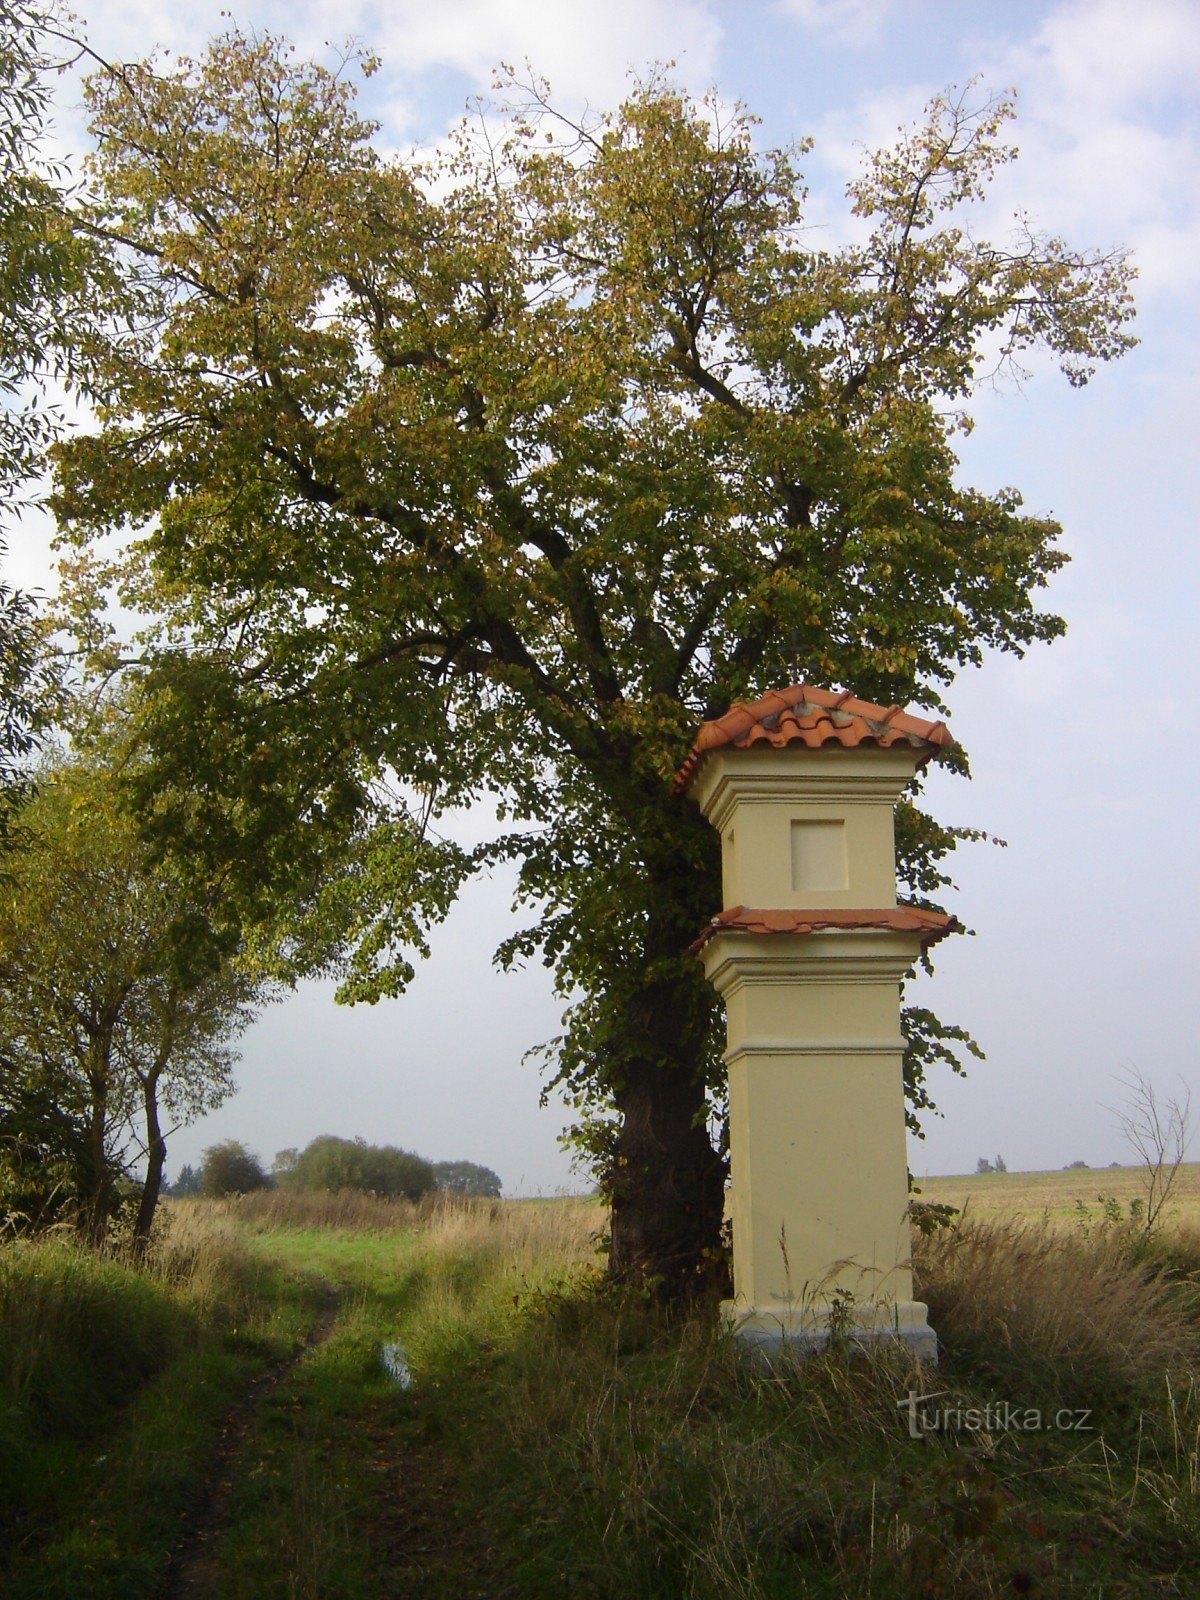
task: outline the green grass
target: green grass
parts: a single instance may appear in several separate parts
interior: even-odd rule
[[[134,1282],[127,1267],[62,1260],[42,1283],[43,1305],[107,1306],[108,1326],[138,1324],[119,1356],[99,1314],[94,1339],[72,1353],[109,1384],[109,1399],[80,1433],[77,1378],[29,1378],[21,1422],[58,1486],[17,1516],[23,1544],[0,1586],[6,1596],[150,1595],[162,1581],[180,1513],[212,1457],[223,1411],[246,1377],[293,1344],[331,1285],[338,1299],[328,1338],[304,1350],[257,1404],[244,1446],[229,1462],[230,1486],[199,1574],[221,1600],[412,1596],[427,1600],[574,1595],[600,1600],[744,1600],[1054,1597],[1194,1596],[1200,1589],[1200,1341],[1195,1308],[1200,1255],[1182,1234],[1147,1253],[1127,1231],[984,1219],[923,1242],[915,1266],[946,1349],[937,1372],[921,1371],[901,1355],[838,1350],[770,1375],[749,1369],[713,1316],[677,1320],[603,1286],[590,1236],[602,1220],[593,1206],[500,1206],[430,1210],[391,1233],[369,1218],[337,1229],[222,1220],[235,1288],[197,1249]],[[947,1389],[960,1406],[1090,1410],[1087,1432],[964,1429],[910,1439],[901,1405],[910,1387]],[[401,1391],[383,1373],[381,1344],[402,1342],[416,1383]],[[79,1324],[60,1307],[48,1318],[65,1340]]]
[[[267,1466],[253,1469],[221,1552],[227,1595],[581,1595],[603,1600],[809,1596],[1057,1596],[1193,1595],[1200,1585],[1195,1328],[1184,1300],[1110,1233],[1074,1237],[985,1227],[932,1243],[922,1264],[949,1350],[934,1379],[900,1359],[835,1353],[772,1377],[749,1372],[714,1321],[669,1322],[642,1303],[604,1291],[588,1258],[585,1228],[563,1229],[539,1251],[535,1229],[510,1212],[499,1224],[461,1221],[387,1240],[281,1233],[261,1243],[338,1274],[348,1300],[335,1337],[298,1370],[296,1391],[280,1403]],[[932,1382],[969,1407],[1007,1400],[1023,1411],[1089,1407],[1091,1431],[909,1437],[898,1401]],[[410,1395],[386,1389],[378,1349],[385,1337],[403,1341],[417,1380]],[[395,1251],[387,1279],[377,1277],[381,1243]],[[269,1546],[276,1564],[255,1560]]]
[[[432,1259],[403,1327],[418,1376],[413,1409],[452,1458],[461,1513],[480,1522],[509,1594],[534,1597],[559,1592],[623,1600],[627,1597],[953,1595],[957,1600],[1022,1592],[1069,1595],[1195,1594],[1200,1576],[1196,1441],[1200,1415],[1190,1378],[1195,1336],[1147,1278],[1133,1274],[1123,1310],[1141,1296],[1152,1305],[1138,1332],[1154,1347],[1108,1354],[1085,1343],[1097,1305],[1056,1306],[1024,1327],[1024,1348],[1000,1338],[1007,1297],[1028,1271],[1029,1240],[1011,1236],[990,1252],[997,1283],[988,1321],[976,1310],[972,1344],[955,1293],[979,1291],[975,1277],[951,1265],[939,1283],[941,1317],[956,1340],[935,1378],[901,1359],[833,1353],[771,1378],[749,1372],[719,1328],[698,1320],[675,1326],[639,1304],[603,1293],[585,1279],[513,1305],[513,1276],[503,1268],[448,1291],[446,1269]],[[1093,1433],[908,1439],[898,1405],[910,1388],[932,1384],[977,1407],[1002,1398],[1051,1415],[1066,1403],[1092,1404],[1098,1426]]]
[[[313,1287],[241,1250],[231,1238],[182,1239],[145,1268],[90,1252],[61,1239],[11,1244],[0,1250],[0,1590],[9,1600],[148,1595],[156,1592],[185,1511],[197,1496],[227,1413],[253,1377],[293,1348],[312,1317]]]

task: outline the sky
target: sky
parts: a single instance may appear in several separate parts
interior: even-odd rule
[[[677,82],[742,102],[760,118],[763,146],[813,137],[806,163],[812,225],[835,242],[848,226],[843,192],[864,148],[887,142],[941,89],[980,78],[980,92],[1016,89],[1020,160],[1002,172],[987,217],[999,234],[1017,211],[1078,246],[1129,246],[1139,267],[1137,349],[1076,392],[1050,367],[977,399],[977,429],[961,446],[963,479],[988,492],[1015,484],[1031,513],[1059,519],[1070,560],[1045,602],[1068,619],[1067,637],[1018,659],[992,656],[949,689],[950,727],[971,755],[971,782],[934,772],[926,791],[935,814],[1006,840],[959,851],[951,906],[974,933],[939,946],[935,977],[919,980],[920,999],[970,1029],[988,1054],[963,1081],[945,1072],[930,1085],[941,1111],[909,1153],[916,1174],[973,1171],[978,1157],[1002,1155],[1012,1171],[1129,1160],[1114,1115],[1124,1074],[1138,1068],[1167,1096],[1200,1091],[1197,1033],[1200,956],[1196,730],[1199,464],[1196,446],[1200,255],[1200,6],[1193,0],[974,0],[440,0],[292,0],[193,0],[187,9],[140,0],[75,0],[94,50],[109,61],[143,55],[152,46],[193,53],[226,21],[283,32],[313,52],[352,35],[383,58],[362,102],[398,152],[437,142],[501,62],[531,63],[571,105],[612,106],[638,71],[671,60]],[[267,1010],[245,1037],[236,1097],[170,1141],[168,1173],[220,1138],[239,1138],[266,1158],[325,1132],[399,1144],[435,1159],[474,1159],[496,1169],[511,1194],[582,1187],[558,1141],[564,1110],[539,1104],[539,1071],[523,1054],[557,1032],[561,1007],[542,968],[500,976],[490,954],[511,926],[511,881],[499,874],[467,889],[405,997],[363,1009],[335,1007],[331,985],[310,984]],[[34,518],[9,535],[8,579],[52,589],[44,527]],[[84,139],[72,85],[61,88],[57,137],[70,150]]]

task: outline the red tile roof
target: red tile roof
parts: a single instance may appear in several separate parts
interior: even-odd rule
[[[729,908],[713,918],[688,951],[698,954],[712,937],[723,931],[737,931],[761,935],[770,934],[803,935],[831,929],[880,929],[921,935],[922,949],[961,927],[955,916],[901,903],[892,908],[795,910],[752,909],[742,906]]]
[[[751,704],[737,703],[721,717],[702,724],[688,757],[675,776],[672,793],[685,793],[707,752],[728,745],[744,750],[760,745],[779,748],[798,743],[814,750],[831,743],[848,748],[870,743],[883,747],[905,742],[919,750],[922,767],[939,749],[949,747],[955,742],[943,722],[932,723],[904,712],[897,704],[886,708],[858,699],[848,692],[839,692],[803,685],[772,691]]]

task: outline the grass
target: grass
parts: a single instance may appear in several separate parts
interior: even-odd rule
[[[259,1233],[285,1229],[326,1229],[375,1232],[390,1232],[414,1226],[428,1209],[403,1198],[389,1198],[348,1190],[333,1192],[312,1192],[282,1189],[264,1189],[242,1195],[204,1203],[203,1212]]]
[[[78,1408],[26,1334],[8,1344],[10,1299],[0,1299],[0,1348],[10,1393],[22,1392],[21,1435],[73,1465],[78,1477],[14,1516],[21,1543],[0,1588],[7,1595],[151,1595],[164,1578],[172,1524],[211,1457],[221,1411],[255,1366],[291,1347],[327,1284],[338,1296],[328,1331],[263,1391],[231,1460],[218,1528],[178,1590],[233,1599],[418,1595],[424,1600],[574,1595],[603,1600],[859,1597],[1191,1596],[1200,1591],[1200,1337],[1194,1290],[1200,1252],[1182,1230],[1148,1252],[1128,1228],[976,1214],[920,1243],[914,1266],[945,1352],[932,1374],[897,1353],[838,1350],[770,1375],[747,1368],[713,1316],[676,1320],[604,1285],[594,1241],[604,1217],[585,1202],[451,1204],[410,1209],[390,1228],[372,1208],[306,1209],[289,1196],[283,1206],[177,1207],[172,1231],[140,1278],[121,1263],[85,1263],[54,1245],[4,1255],[0,1270],[40,1286],[41,1312],[12,1315],[101,1378],[109,1397],[82,1434],[71,1432]],[[934,1387],[960,1416],[947,1427],[910,1438],[905,1397]],[[1083,1428],[1011,1426],[991,1416],[1005,1402],[1025,1421],[1088,1413]],[[117,1359],[101,1313],[90,1345],[79,1322],[107,1305],[110,1325],[138,1325]],[[401,1390],[384,1373],[381,1346],[402,1343],[415,1383]],[[207,1362],[214,1364],[190,1419],[183,1401]]]
[[[158,1241],[146,1266],[93,1254],[64,1237],[12,1242],[0,1249],[0,1589],[9,1600],[30,1597],[154,1594],[185,1509],[193,1501],[227,1413],[253,1377],[292,1348],[310,1318],[311,1289],[252,1253],[232,1230],[206,1217],[183,1217]]]
[[[961,1409],[1007,1400],[1052,1419],[1067,1406],[1094,1413],[1091,1431],[907,1437],[901,1405],[910,1388],[928,1389],[932,1378],[898,1356],[833,1353],[771,1377],[748,1371],[719,1328],[697,1320],[677,1325],[559,1265],[560,1283],[518,1290],[501,1255],[463,1287],[434,1249],[403,1325],[417,1377],[413,1409],[451,1454],[459,1504],[482,1527],[510,1594],[569,1593],[600,1597],[837,1596],[1195,1593],[1200,1569],[1197,1470],[1196,1330],[1168,1284],[1150,1266],[1126,1263],[1120,1242],[1104,1231],[1076,1241],[1072,1273],[1055,1275],[1057,1235],[984,1225],[928,1243],[920,1268],[948,1348],[933,1386],[952,1390]],[[1013,1309],[1021,1285],[1040,1310],[1017,1323]]]

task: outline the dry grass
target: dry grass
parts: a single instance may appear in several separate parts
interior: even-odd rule
[[[543,1201],[476,1201],[446,1197],[429,1204],[422,1217],[429,1248],[452,1257],[485,1256],[495,1265],[517,1269],[545,1268],[547,1261],[565,1266],[594,1257],[596,1239],[607,1224],[607,1211],[597,1202],[567,1199]]]
[[[308,1191],[279,1188],[268,1189],[218,1200],[198,1200],[174,1202],[176,1208],[241,1226],[260,1234],[282,1229],[330,1229],[367,1232],[389,1232],[414,1227],[421,1213],[420,1206],[405,1198],[386,1198],[354,1190]]]
[[[145,1265],[148,1272],[180,1293],[202,1315],[229,1311],[252,1304],[261,1286],[263,1260],[250,1249],[233,1221],[205,1206],[176,1202],[162,1206]]]
[[[1136,1237],[1125,1229],[1101,1227],[1070,1233],[1043,1220],[976,1218],[919,1241],[913,1257],[919,1294],[930,1306],[930,1320],[953,1356],[966,1355],[982,1370],[1018,1370],[1026,1381],[1044,1377],[1058,1393],[1093,1396],[1101,1389],[1161,1384],[1164,1373],[1191,1368],[1200,1360],[1200,1332],[1175,1287],[1153,1262],[1138,1259]]]
[[[326,1192],[274,1189],[218,1200],[171,1201],[172,1228],[189,1218],[188,1226],[236,1237],[239,1227],[260,1234],[281,1230],[328,1230],[371,1233],[420,1232],[430,1247],[453,1254],[483,1250],[530,1262],[589,1249],[590,1242],[605,1224],[606,1213],[598,1203],[582,1199],[526,1200],[493,1200],[433,1192],[415,1203],[404,1198],[389,1199],[353,1190]]]

